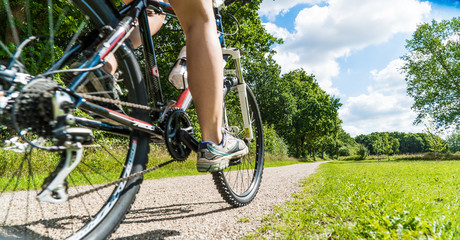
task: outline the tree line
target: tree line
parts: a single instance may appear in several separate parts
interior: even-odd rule
[[[435,134],[427,132],[419,133],[388,132],[375,132],[367,135],[358,135],[355,139],[356,142],[363,145],[369,150],[370,154],[412,154],[430,152],[445,152],[449,151],[454,153],[460,151],[460,147],[459,143],[460,137],[459,133],[454,133],[445,140]]]
[[[258,101],[265,127],[266,151],[273,153],[286,153],[292,156],[299,157],[315,156],[319,153],[324,154],[327,150],[326,146],[334,145],[341,127],[340,126],[341,121],[338,116],[338,110],[342,104],[339,99],[326,93],[319,85],[314,75],[308,73],[302,69],[298,69],[285,74],[281,74],[281,68],[273,58],[275,53],[274,48],[277,44],[282,44],[283,40],[275,37],[266,31],[257,12],[262,1],[258,0],[245,5],[233,4],[224,10],[223,19],[225,27],[224,31],[230,33],[235,31],[238,25],[239,30],[237,34],[225,37],[227,46],[240,48],[243,52],[242,63],[244,70],[243,75],[246,82],[251,86]],[[177,20],[171,18],[169,23],[162,28],[155,38],[158,49],[160,71],[164,79],[182,46],[186,43]],[[238,23],[233,20],[229,15],[234,16]],[[175,93],[171,90],[170,95]]]
[[[315,76],[302,69],[298,69],[281,75],[281,68],[273,58],[275,53],[274,46],[284,43],[282,39],[275,37],[266,31],[257,12],[262,0],[255,0],[243,6],[239,3],[233,4],[223,11],[224,32],[231,33],[239,29],[238,34],[226,36],[227,46],[240,48],[243,53],[242,61],[245,81],[251,86],[258,101],[264,124],[267,152],[277,154],[288,154],[295,157],[334,157],[351,155],[367,150],[371,154],[378,154],[383,151],[397,153],[415,153],[429,151],[429,133],[374,133],[353,138],[341,128],[341,120],[338,115],[338,110],[342,105],[339,98],[330,95],[320,88]],[[167,23],[154,38],[160,75],[161,79],[167,79],[169,72],[185,42],[185,38],[176,19],[167,17]],[[53,2],[52,8],[54,23],[59,23],[59,29],[56,33],[59,37],[54,44],[60,44],[64,47],[83,18],[67,1],[59,0]],[[22,8],[24,3],[33,4],[32,18],[34,21],[32,25],[18,24],[20,39],[24,40],[28,33],[28,29],[37,29],[43,35],[47,35],[48,18],[42,13],[49,12],[46,1],[28,1],[17,0],[9,2],[15,14],[15,8]],[[408,91],[411,96],[425,96],[415,91],[424,91],[420,81],[428,81],[424,78],[418,79],[424,74],[419,74],[415,65],[428,57],[415,59],[409,54],[406,58],[408,64],[405,68],[409,83],[413,83]],[[0,8],[0,40],[14,50],[13,43],[9,42],[11,38],[4,4]],[[174,99],[178,92],[169,84],[163,84],[165,99]],[[458,125],[458,112],[454,112],[449,118],[434,118],[442,120],[442,126],[453,123]],[[449,85],[457,94],[449,95],[450,99],[458,103],[458,80]],[[423,108],[420,104],[413,109],[424,109],[419,119],[436,110]],[[414,41],[408,43],[407,49],[414,51],[419,44]],[[449,140],[443,142],[446,146],[445,151],[459,151],[449,145]],[[423,31],[414,35],[414,39],[423,39]],[[16,16],[16,22],[23,22],[25,15]],[[458,110],[458,105],[443,102],[451,108]],[[0,57],[8,56],[0,47]],[[458,130],[456,136],[452,135],[458,142]],[[138,52],[142,64],[141,50]],[[435,137],[430,137],[436,141],[440,140]],[[38,54],[43,50],[37,49]],[[453,59],[456,55],[447,59]]]
[[[251,86],[258,101],[265,127],[267,152],[288,154],[297,157],[316,156],[318,152],[324,156],[328,146],[334,145],[340,130],[341,121],[338,116],[338,110],[341,104],[339,99],[329,95],[321,89],[314,75],[300,69],[281,75],[281,68],[273,58],[275,53],[274,48],[277,44],[282,44],[283,40],[275,37],[266,31],[257,12],[262,1],[257,0],[243,6],[239,3],[233,4],[223,11],[224,32],[231,33],[239,29],[237,34],[226,37],[227,46],[240,48],[243,53],[242,62],[244,79]],[[165,80],[181,49],[185,44],[185,38],[176,19],[167,17],[167,23],[154,38],[159,69],[161,78]],[[19,0],[10,2],[10,8],[16,17],[17,27],[22,41],[26,38],[30,29],[47,36],[48,17],[42,13],[48,13],[47,2],[28,2]],[[64,49],[66,42],[71,38],[82,18],[71,7],[67,1],[54,1],[52,9],[54,23],[59,23],[59,28],[55,33],[60,38],[53,43],[60,44]],[[2,23],[5,27],[0,33],[0,39],[14,51],[14,45],[11,41],[11,33],[6,26],[8,21],[6,14],[2,14]],[[33,10],[29,13],[35,21],[30,25],[24,21],[27,17],[22,14],[20,10],[24,8],[24,4],[33,4]],[[178,92],[170,85],[162,84],[165,99],[174,99]],[[138,49],[139,58],[142,64],[142,50]],[[0,11],[5,13],[5,4]],[[4,51],[0,56],[6,57]],[[237,22],[231,17],[233,15]]]

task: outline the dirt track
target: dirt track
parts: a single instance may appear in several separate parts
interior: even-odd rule
[[[212,181],[211,175],[193,176],[144,181],[131,212],[124,222],[112,237],[112,239],[236,239],[254,230],[261,225],[261,218],[271,212],[273,206],[280,205],[290,198],[292,193],[301,189],[298,185],[299,180],[312,174],[320,163],[305,163],[295,165],[273,168],[265,168],[263,177],[262,185],[256,198],[250,205],[240,208],[232,208],[221,198]]]

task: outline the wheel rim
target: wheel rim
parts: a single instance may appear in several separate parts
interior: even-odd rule
[[[98,212],[112,196],[110,203],[102,212],[107,213],[118,199],[120,191],[116,186],[101,190],[58,204],[41,202],[36,199],[37,194],[41,191],[41,185],[59,161],[59,154],[42,151],[36,149],[32,149],[24,153],[15,153],[10,151],[0,150],[2,158],[2,168],[12,169],[3,172],[0,181],[0,229],[0,236],[11,236],[23,238],[50,237],[69,237],[91,220],[96,224],[104,215],[96,217]],[[108,173],[104,172],[108,167],[99,166],[101,164],[110,164],[111,169],[118,169],[119,173],[126,169],[132,169],[133,161],[123,164],[123,157],[131,154],[126,150],[119,150],[127,146],[113,150],[114,146],[108,147],[104,146],[96,149],[87,149],[82,161],[72,173],[67,177],[68,191],[69,198],[82,192],[94,189],[103,183],[117,180],[120,176],[114,175],[115,171]],[[125,182],[117,187],[123,189],[123,188]]]
[[[41,186],[60,161],[60,154],[36,149],[29,149],[30,145],[19,138],[14,142],[16,136],[10,128],[2,132],[2,139],[3,146],[0,150],[0,204],[0,237],[28,239],[33,239],[45,237],[62,239],[76,234],[77,238],[93,230],[96,225],[108,214],[118,200],[126,182],[74,198],[64,203],[56,204],[41,202],[36,199],[37,194],[41,192]],[[21,61],[31,75],[43,72],[67,50],[75,43],[76,37],[86,30],[89,26],[83,16],[76,17],[80,12],[69,4],[62,5],[49,5],[47,13],[49,32],[37,32],[38,26],[34,24],[35,15],[31,0],[20,3],[25,10],[19,21],[24,23],[22,28],[14,27],[8,30],[12,37],[12,43],[0,42],[0,56],[12,57],[13,45],[18,45],[21,38],[19,32],[27,32],[27,35],[50,35],[47,39],[31,45],[24,49],[24,54]],[[137,146],[137,137],[132,138],[128,136],[116,136],[112,134],[93,131],[96,139],[92,147],[85,148],[82,161],[66,179],[68,186],[68,193],[70,197],[89,190],[95,189],[102,184],[117,180],[122,176],[126,176],[134,168],[140,168],[134,162],[136,147],[127,146]],[[107,94],[104,89],[94,89],[90,92],[90,86],[86,85],[79,89],[93,95],[100,95]],[[70,30],[66,24],[69,20],[68,15],[82,22],[74,29]],[[8,16],[16,15],[15,5],[7,0],[5,7]],[[25,133],[28,141],[36,141],[40,139],[32,133]],[[56,81],[65,83],[65,76],[61,74],[53,77]],[[103,76],[95,74],[105,88],[108,84],[104,81]],[[55,8],[63,8],[62,13],[58,15],[52,14]],[[46,147],[51,144],[49,140],[45,139],[40,143]],[[93,118],[84,113],[77,112],[80,116]],[[78,232],[85,224],[89,224],[82,231]],[[8,18],[9,23],[18,20]],[[6,147],[7,140],[11,143]],[[118,96],[124,98],[123,93]],[[109,95],[114,98],[113,94]]]
[[[232,165],[220,173],[223,179],[224,183],[229,189],[236,200],[242,202],[251,201],[254,197],[260,184],[263,166],[263,132],[261,123],[258,119],[258,115],[253,98],[249,98],[250,117],[253,129],[253,134],[254,138],[252,142],[245,141],[249,149],[249,153],[240,160],[242,162],[232,166]],[[242,121],[241,111],[239,105],[239,101],[237,97],[237,91],[230,91],[226,97],[225,104],[226,120],[227,122],[225,127],[230,129],[229,130],[240,139],[245,139],[245,134]]]

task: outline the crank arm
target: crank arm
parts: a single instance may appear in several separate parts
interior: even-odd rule
[[[199,143],[198,142],[189,132],[184,130],[180,130],[179,135],[180,139],[185,145],[191,149],[196,152],[198,151],[198,147]]]

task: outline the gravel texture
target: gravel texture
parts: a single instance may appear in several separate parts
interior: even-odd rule
[[[236,239],[256,230],[261,224],[262,217],[272,212],[273,207],[281,204],[290,199],[292,194],[300,189],[298,182],[315,171],[320,162],[315,162],[265,169],[260,190],[254,201],[247,206],[239,208],[233,208],[222,199],[215,187],[210,174],[206,175],[171,178],[144,181],[136,201],[127,217],[116,232],[112,235],[112,239]]]

